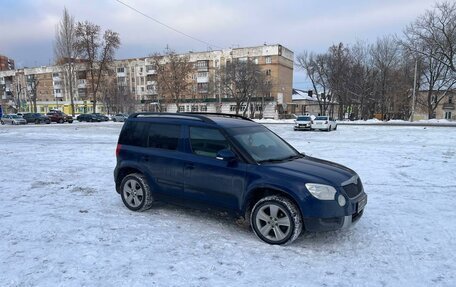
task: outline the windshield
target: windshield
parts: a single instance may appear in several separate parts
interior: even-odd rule
[[[310,121],[311,120],[310,117],[309,117],[305,116],[307,117],[299,117],[298,116],[297,121]]]
[[[317,116],[315,120],[328,120],[328,117],[324,116],[319,116],[318,118]]]
[[[302,156],[299,153],[271,131],[262,126],[251,126],[253,127],[233,128],[227,130],[234,138],[252,157],[256,162],[279,161],[286,160]]]
[[[20,116],[16,115],[11,115],[11,118],[17,119],[18,118],[22,118]]]

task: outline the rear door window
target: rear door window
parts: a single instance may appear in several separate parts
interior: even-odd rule
[[[153,148],[157,148],[171,150],[177,150],[179,141],[180,133],[180,126],[178,125],[160,124],[156,124],[152,123],[148,128],[147,135],[147,147]]]

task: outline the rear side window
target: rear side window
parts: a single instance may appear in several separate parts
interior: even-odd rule
[[[136,146],[145,147],[146,145],[146,141],[144,135],[144,131],[145,133],[147,123],[143,122],[128,122],[124,129],[123,130],[119,139],[119,144]]]
[[[230,149],[229,144],[227,140],[219,130],[211,128],[190,127],[190,141],[193,153],[199,155],[204,156],[211,157],[215,158],[218,151],[225,149]]]
[[[144,122],[127,122],[127,125],[121,135],[119,141],[120,144],[163,149],[172,150],[177,150],[180,134],[180,126],[176,125],[160,124]]]

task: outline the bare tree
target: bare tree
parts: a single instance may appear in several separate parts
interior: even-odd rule
[[[454,72],[456,72],[456,2],[449,2],[437,3],[434,9],[426,11],[423,15],[419,16],[414,23],[410,24],[404,31],[405,39],[405,43],[409,49],[416,53],[432,59],[446,66]]]
[[[155,68],[157,75],[157,85],[159,96],[162,99],[161,102],[171,102],[175,103],[178,112],[181,103],[184,98],[190,96],[190,97],[195,93],[193,86],[192,76],[195,70],[193,64],[189,62],[189,57],[185,55],[177,55],[174,51],[167,49],[164,55],[154,54],[151,59],[151,63]]]
[[[40,81],[36,75],[28,75],[27,78],[27,89],[29,93],[29,96],[32,107],[33,112],[36,113],[37,113],[37,92]]]
[[[312,84],[313,92],[316,96],[319,106],[321,115],[327,114],[328,109],[330,105],[332,99],[329,90],[329,81],[328,77],[329,69],[328,54],[322,54],[308,53],[307,51],[303,51],[305,52],[297,57],[298,65],[301,69],[305,71]]]
[[[217,71],[217,80],[222,94],[226,95],[234,100],[236,106],[235,109],[237,115],[244,105],[243,114],[245,117],[252,99],[260,97],[266,93],[265,89],[271,85],[267,80],[259,66],[250,59],[244,60],[234,59],[219,67]]]
[[[74,17],[69,14],[67,9],[64,7],[63,16],[56,28],[56,33],[54,47],[54,52],[56,63],[62,66],[64,77],[64,83],[70,96],[72,115],[75,115],[74,101],[75,87],[75,62],[78,55],[78,52],[76,48],[76,26]]]
[[[109,68],[109,64],[113,61],[114,57],[115,51],[120,45],[120,39],[118,33],[114,32],[110,30],[106,30],[101,39],[101,31],[100,26],[94,24],[87,21],[83,22],[78,22],[75,33],[76,37],[75,47],[85,61],[87,70],[89,75],[90,85],[90,92],[92,93],[93,111],[96,112],[97,96],[102,78],[106,75]]]

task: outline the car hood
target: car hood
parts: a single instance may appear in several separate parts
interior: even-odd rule
[[[332,162],[316,158],[306,156],[303,158],[297,159],[280,163],[265,164],[264,167],[268,169],[272,172],[276,172],[288,176],[292,176],[300,178],[307,182],[312,182],[316,183],[329,184],[337,186],[341,186],[341,183],[353,177],[356,173],[352,170],[342,165]]]

